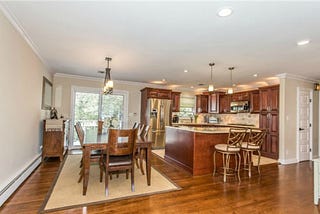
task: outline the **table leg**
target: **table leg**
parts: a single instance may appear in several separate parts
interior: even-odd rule
[[[149,146],[146,150],[146,167],[147,179],[147,183],[149,187],[151,184],[151,146]]]
[[[90,163],[90,159],[91,149],[86,147],[85,146],[83,157],[83,168],[84,166],[83,175],[83,195],[87,195],[86,194],[88,183],[89,177]]]

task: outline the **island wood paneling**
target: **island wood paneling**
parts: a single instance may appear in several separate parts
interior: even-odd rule
[[[172,162],[182,167],[188,171],[193,175],[203,175],[213,173],[213,159],[214,145],[227,142],[228,133],[203,133],[186,130],[183,130],[171,127],[166,127],[166,137],[165,158],[167,161]],[[222,165],[221,155],[217,154],[216,157],[218,167]]]

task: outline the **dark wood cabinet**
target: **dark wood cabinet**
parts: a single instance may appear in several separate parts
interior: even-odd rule
[[[219,98],[220,94],[218,93],[212,93],[208,94],[208,100],[209,104],[208,108],[209,108],[208,112],[211,113],[219,113]]]
[[[141,90],[141,94],[146,97],[146,99],[150,98],[167,99],[171,99],[172,95],[171,96],[172,91],[167,89],[163,89],[149,88],[145,88]]]
[[[265,142],[262,146],[262,150],[261,151],[262,155],[268,157],[276,159],[279,157],[279,85],[271,86],[267,87],[259,88],[260,98],[260,113],[259,124],[260,128],[266,129],[267,133]]]
[[[43,140],[42,157],[42,161],[47,157],[59,157],[61,162],[63,159],[63,157],[66,152],[68,148],[69,123],[69,120],[44,120],[43,123]]]
[[[259,90],[255,90],[250,92],[250,113],[260,113],[260,95]]]
[[[219,97],[219,113],[230,113],[230,104],[231,98],[229,94],[221,94]]]
[[[171,93],[172,97],[172,112],[179,112],[180,110],[180,96],[181,92],[173,92]]]
[[[196,95],[196,113],[208,113],[208,95],[200,94],[202,95]]]
[[[235,93],[231,95],[231,102],[240,101],[248,101],[250,100],[250,96],[249,92],[238,92],[240,93]]]

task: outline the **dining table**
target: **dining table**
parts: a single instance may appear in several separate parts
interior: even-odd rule
[[[86,195],[88,185],[90,168],[90,158],[92,151],[97,150],[102,150],[104,151],[108,149],[108,132],[104,132],[100,133],[96,132],[97,133],[90,133],[90,135],[86,135],[83,144],[83,168],[84,172],[83,181],[83,195]],[[138,136],[136,142],[136,148],[145,151],[145,156],[146,171],[147,185],[150,186],[151,184],[151,151],[152,141],[140,136]]]

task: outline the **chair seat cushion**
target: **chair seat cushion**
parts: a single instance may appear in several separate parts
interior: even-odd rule
[[[241,147],[243,149],[258,150],[261,148],[257,145],[251,144],[247,142],[242,142]]]
[[[226,151],[233,152],[239,152],[240,150],[240,148],[238,147],[231,147],[229,146],[228,148],[227,144],[217,144],[216,146],[215,144],[215,149],[219,151],[224,151],[228,152]]]
[[[119,166],[130,165],[132,164],[132,160],[131,156],[127,155],[123,156],[110,156],[109,159],[109,166],[117,166],[115,165]]]

